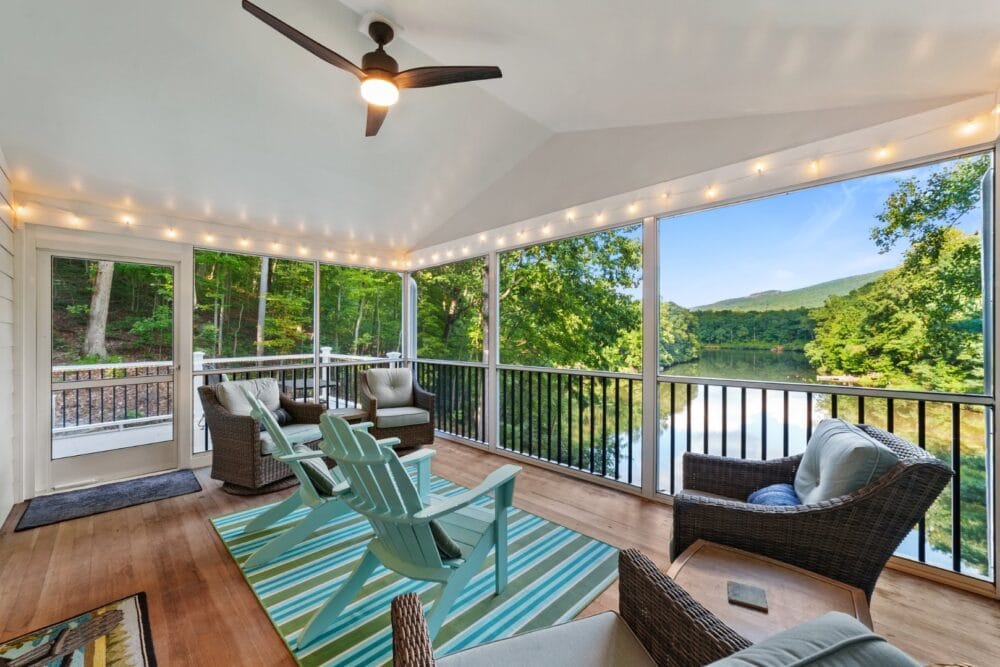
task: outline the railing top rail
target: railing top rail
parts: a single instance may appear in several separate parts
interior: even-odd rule
[[[498,370],[507,370],[558,374],[569,375],[603,377],[623,379],[642,380],[642,375],[637,373],[633,373],[593,370],[554,368],[501,364],[497,366]]]
[[[908,400],[993,406],[996,402],[993,396],[978,394],[962,394],[938,392],[887,389],[868,387],[843,386],[823,384],[797,383],[688,376],[682,376],[659,374],[657,378],[659,382],[667,382],[679,384],[688,384],[801,392],[817,394],[832,394]]]
[[[406,360],[412,363],[421,363],[430,364],[468,367],[481,368],[486,368],[487,364],[483,362],[476,362],[452,360],[446,360],[431,358],[413,358]]]
[[[312,353],[305,353],[303,354],[260,356],[230,357],[216,358],[203,358],[201,362],[214,364],[227,363],[235,363],[277,361],[299,360],[310,359],[314,358]]]
[[[370,358],[360,358],[349,360],[343,360],[327,362],[322,362],[319,364],[321,368],[346,367],[361,365],[377,365],[391,363],[402,362],[402,359],[393,359],[382,357],[374,357]]]
[[[290,364],[288,365],[266,366],[250,366],[226,368],[199,369],[193,371],[193,376],[201,376],[232,373],[271,372],[275,372],[291,370],[299,370],[303,369],[310,370],[315,367],[311,364]]]
[[[134,368],[145,368],[168,367],[174,365],[172,360],[164,361],[125,362],[98,364],[80,364],[52,366],[52,373],[92,371],[97,370],[118,370]]]

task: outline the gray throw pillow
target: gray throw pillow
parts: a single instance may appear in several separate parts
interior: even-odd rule
[[[442,525],[436,521],[432,520],[429,524],[437,549],[442,560],[448,560],[461,558],[461,553],[460,548],[447,533]]]
[[[898,458],[889,448],[874,440],[858,427],[839,419],[825,419],[817,426],[808,443],[794,480],[794,490],[803,504],[813,504],[852,493],[864,487],[884,474],[898,462]]]
[[[332,496],[335,483],[327,467],[322,458],[318,458],[303,459],[300,462],[304,471],[318,493],[325,496]],[[304,444],[297,444],[292,449],[297,453],[303,453],[314,452],[313,449]]]

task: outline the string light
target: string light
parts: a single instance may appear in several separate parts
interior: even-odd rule
[[[812,160],[809,164],[809,171],[814,174],[818,174],[820,169],[820,164],[818,160]]]
[[[638,203],[634,202],[629,204],[628,209],[629,214],[633,214],[637,212],[639,207],[638,208]]]
[[[133,219],[129,214],[128,216],[127,214],[122,216],[121,220],[123,224],[129,226],[133,224]]]
[[[888,146],[884,145],[877,148],[875,155],[876,159],[880,160],[884,160],[888,158],[890,154],[890,150]]]
[[[166,234],[168,238],[176,238],[177,236],[177,231],[174,227],[170,227],[166,229]]]
[[[249,247],[250,243],[250,239],[245,236],[240,239],[240,245],[243,247]]]
[[[757,162],[754,166],[754,170],[757,175],[762,175],[766,169],[766,165],[762,162]]]
[[[606,213],[602,212],[595,216],[595,222],[596,224],[600,224],[604,222],[606,218],[605,214]]]
[[[70,224],[74,225],[78,225],[81,224],[82,220],[76,215],[71,213],[68,217]]]
[[[214,237],[214,236],[210,234],[206,234],[204,237],[204,241],[209,244],[214,243],[215,238]]]
[[[327,258],[332,259],[335,257],[335,252],[331,250],[327,250],[325,254]]]
[[[468,255],[470,251],[468,246],[463,246],[462,250],[462,254],[464,255]]]
[[[445,255],[449,258],[453,257],[454,256],[454,252],[452,250],[448,250]]]
[[[716,186],[713,185],[706,188],[704,194],[707,199],[713,199],[718,195],[718,190]]]
[[[978,120],[974,119],[970,119],[962,125],[960,130],[961,134],[967,136],[975,134],[980,128],[980,124]]]
[[[566,220],[570,222],[572,222],[575,220],[576,216],[575,212],[571,210],[566,212]]]

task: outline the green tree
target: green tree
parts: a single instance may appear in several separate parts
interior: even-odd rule
[[[637,290],[641,283],[642,246],[637,226],[544,243],[504,253],[500,256],[500,355],[503,363],[512,364],[625,371],[641,369],[641,331],[642,309]]]
[[[466,361],[483,361],[483,327],[485,315],[485,258],[473,258],[415,272],[413,278],[417,285],[417,353],[420,358]]]

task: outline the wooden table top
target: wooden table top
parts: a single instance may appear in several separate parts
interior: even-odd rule
[[[869,608],[864,592],[859,589],[809,571],[769,558],[719,544],[698,540],[687,549],[670,566],[668,574],[700,603],[741,635],[754,642],[832,611],[840,611],[856,618],[871,629],[872,623]],[[766,590],[768,608],[766,612],[729,603],[727,584],[730,580]]]

